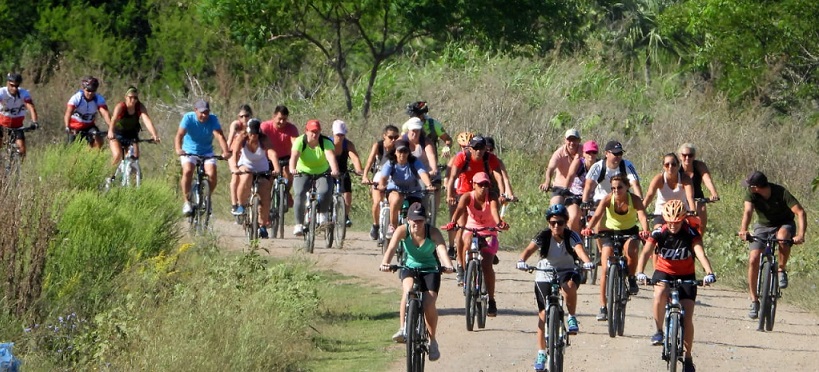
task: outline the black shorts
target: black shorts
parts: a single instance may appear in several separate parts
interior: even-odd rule
[[[429,272],[427,273],[423,273],[421,277],[422,280],[418,283],[420,291],[429,291],[438,292],[440,288],[441,280],[441,272]],[[403,269],[399,271],[399,278],[403,281],[404,279],[413,275],[411,270]]]
[[[341,192],[343,193],[352,192],[352,183],[350,175],[348,171],[345,171],[341,172]]]
[[[552,287],[550,282],[535,282],[534,291],[539,312],[546,309],[546,300],[551,293],[551,289]],[[560,283],[566,283],[572,280],[575,284],[575,288],[579,288],[581,280],[580,274],[575,271],[566,271],[558,273],[560,279]]]
[[[652,281],[663,280],[667,280],[671,281],[679,279],[684,280],[696,280],[695,274],[685,275],[671,275],[664,272],[659,271],[655,271],[652,277]],[[696,300],[697,294],[697,286],[690,283],[683,283],[679,289],[679,294],[681,300],[685,299]]]
[[[605,230],[608,232],[618,235],[635,235],[639,233],[639,229],[637,225],[633,227],[626,230]],[[613,240],[607,237],[602,237],[601,242],[602,246],[614,247]],[[625,244],[623,248],[625,250]]]
[[[20,131],[12,130],[11,128],[1,127],[0,128],[0,139],[4,138],[5,132],[8,132],[8,134],[14,136],[15,141],[16,140],[21,140],[25,141],[25,132],[21,130]],[[21,128],[13,128],[16,129],[21,129],[24,127],[19,127]]]

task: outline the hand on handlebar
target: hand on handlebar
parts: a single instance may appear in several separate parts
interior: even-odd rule
[[[585,228],[581,230],[581,234],[584,236],[588,236],[593,235],[593,230],[590,228]]]
[[[519,270],[526,271],[528,268],[528,266],[525,261],[521,260],[519,260],[516,265],[516,268]]]
[[[452,267],[443,267],[443,272],[446,273],[450,274],[455,272],[455,269]]]
[[[551,188],[549,184],[547,183],[542,183],[544,184],[539,185],[539,189],[543,192],[547,192],[551,190]]]
[[[456,228],[456,223],[454,222],[450,222],[445,225],[441,226],[441,230],[442,229],[446,231],[450,231]]]
[[[805,239],[804,240],[804,236],[800,235],[796,235],[792,240],[793,240],[793,244],[797,245],[800,244],[804,243]]]
[[[390,266],[391,265],[382,263],[379,267],[379,271],[384,272],[388,272],[392,270],[390,270]]]
[[[583,263],[583,269],[586,270],[593,270],[595,266],[594,262],[590,262],[592,261]]]
[[[497,226],[497,228],[504,231],[509,229],[510,227],[508,223],[504,221],[501,221]]]
[[[646,284],[647,284],[648,280],[648,279],[647,275],[641,272],[636,274],[636,279],[639,283]]]
[[[709,273],[711,274],[708,274],[704,277],[703,282],[706,284],[711,284],[715,282],[716,282],[716,277],[714,273]]]
[[[640,239],[645,240],[650,236],[651,232],[649,231],[640,231],[638,234],[640,238]]]
[[[742,230],[744,231],[739,231],[737,234],[739,238],[743,241],[749,241],[750,233],[749,235],[748,231]]]

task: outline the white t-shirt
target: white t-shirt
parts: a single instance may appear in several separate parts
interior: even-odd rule
[[[616,175],[620,174],[620,165],[618,164],[614,169],[606,167],[604,179],[596,186],[593,198],[594,201],[598,201],[602,199],[611,192],[611,186],[610,179]],[[586,180],[597,182],[606,159],[601,160],[603,161],[598,161],[593,164],[586,175]],[[640,182],[637,174],[636,169],[632,163],[625,159],[620,160],[625,163],[625,168],[629,182],[634,181]]]

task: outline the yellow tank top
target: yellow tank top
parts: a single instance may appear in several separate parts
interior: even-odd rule
[[[610,205],[606,209],[606,218],[605,227],[612,230],[627,230],[637,225],[637,215],[636,210],[633,206],[632,194],[628,192],[628,211],[624,214],[615,213],[615,197],[612,196]]]

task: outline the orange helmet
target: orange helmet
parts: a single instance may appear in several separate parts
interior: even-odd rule
[[[462,132],[457,135],[457,143],[462,147],[467,147],[474,136],[474,133],[470,132]]]
[[[681,200],[674,199],[668,201],[664,204],[662,213],[663,219],[667,222],[678,222],[683,220],[686,216],[686,210]]]

